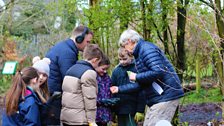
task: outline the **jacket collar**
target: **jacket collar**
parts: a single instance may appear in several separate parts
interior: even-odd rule
[[[134,57],[138,57],[138,55],[141,45],[144,41],[143,39],[140,39],[137,43],[134,49],[133,53]]]
[[[34,91],[33,90],[31,87],[28,86],[26,87],[26,93],[28,93],[28,94],[25,95],[25,99],[27,99],[28,97],[34,97],[36,100],[35,100],[38,104],[42,104],[42,103]],[[22,102],[24,99],[23,99],[20,97],[20,102]],[[29,93],[28,92],[29,92]]]
[[[78,62],[77,60],[77,64],[82,64],[88,66],[92,69],[95,70],[91,64],[87,61],[83,60],[79,60]]]
[[[76,54],[78,54],[78,50],[77,46],[76,46],[74,41],[70,38],[68,38],[66,42],[70,48],[76,52]]]

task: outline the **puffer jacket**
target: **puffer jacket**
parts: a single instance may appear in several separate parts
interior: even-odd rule
[[[183,90],[181,86],[181,83],[173,67],[164,54],[158,47],[151,43],[143,40],[142,39],[137,42],[137,43],[134,49],[133,54],[135,58],[137,71],[136,80],[138,84],[129,85],[120,87],[119,92],[125,92],[133,89],[134,88],[139,88],[138,83],[143,89],[143,93],[145,97],[147,106],[151,106],[156,103],[163,102],[177,99],[183,96],[184,94]],[[154,89],[153,84],[159,85],[162,89],[164,91],[159,93],[159,92]]]
[[[79,61],[68,70],[65,77],[63,81],[62,90],[63,90],[62,99],[62,107],[60,119],[62,123],[65,123],[69,125],[88,125],[88,122],[95,122],[96,116],[96,106],[97,94],[98,88],[96,79],[97,75],[97,74],[92,66],[89,62],[82,60],[80,61]]]
[[[2,118],[2,126],[41,126],[40,113],[39,108],[41,104],[42,104],[40,100],[36,95],[31,88],[27,87],[26,93],[27,92],[28,92],[25,96],[25,100],[20,99],[19,102],[18,108],[18,112],[10,116],[6,115],[6,111],[4,110]]]
[[[140,88],[138,89],[129,91],[129,92],[122,93],[122,91],[121,90],[118,94],[114,94],[113,98],[114,97],[120,98],[120,101],[115,105],[115,109],[112,111],[115,111],[116,114],[122,115],[126,114],[130,114],[134,115],[136,112],[140,112],[143,113],[145,108],[145,102],[143,97],[140,92]],[[119,64],[113,71],[111,77],[113,86],[118,86],[119,88],[123,86],[127,86],[128,84],[132,84],[132,82],[130,82],[127,72],[127,71],[131,71],[135,73],[137,72],[136,70],[134,60],[132,63],[126,66],[123,66]]]
[[[58,43],[54,46],[47,52],[46,57],[50,59],[51,60],[50,67],[50,74],[48,80],[48,84],[49,90],[51,94],[55,91],[61,91],[62,82],[67,70],[73,65],[77,62],[78,58],[78,50],[73,40],[71,39],[67,39],[63,41]]]

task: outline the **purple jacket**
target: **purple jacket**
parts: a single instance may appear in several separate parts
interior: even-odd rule
[[[103,100],[101,99],[109,99],[113,96],[112,95],[110,91],[110,88],[112,84],[112,83],[111,79],[108,74],[105,74],[105,75],[101,77],[102,76],[99,76],[97,77],[98,87],[97,104],[97,111],[96,122],[106,123],[110,121],[111,121],[112,117],[111,119],[111,112],[110,108],[103,105],[101,101]]]

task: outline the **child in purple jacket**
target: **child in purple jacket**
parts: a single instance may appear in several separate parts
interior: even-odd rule
[[[110,63],[109,58],[105,55],[104,55],[100,63],[99,62],[99,67],[96,68],[96,70],[98,74],[97,78],[98,86],[97,104],[97,108],[96,121],[98,126],[107,126],[107,123],[112,120],[111,110],[110,107],[114,105],[119,100],[116,98],[112,98],[111,99],[112,95],[110,91],[110,88],[112,85],[111,79],[109,75],[107,73],[108,68],[110,67]]]

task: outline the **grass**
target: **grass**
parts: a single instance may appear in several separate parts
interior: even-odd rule
[[[214,102],[212,103],[222,102],[223,97],[221,93],[220,88],[213,88],[209,89],[200,89],[202,90],[198,93],[195,92],[197,91],[192,91],[184,94],[186,95],[181,99],[181,103],[185,104],[184,105],[196,103],[199,104],[199,103],[203,103]]]

